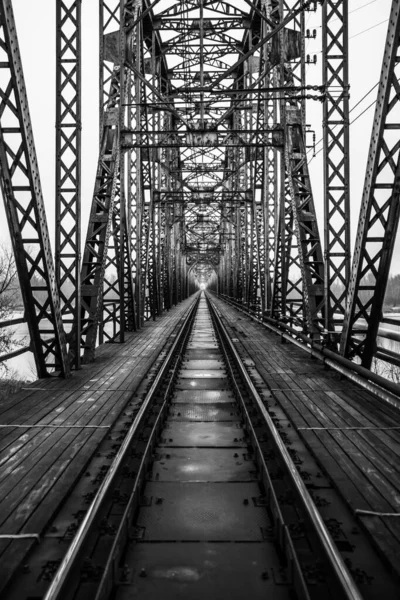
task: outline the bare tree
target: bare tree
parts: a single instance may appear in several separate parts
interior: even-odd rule
[[[12,249],[8,246],[0,245],[0,323],[8,320],[19,306],[21,301],[17,271],[14,255]],[[15,338],[15,331],[8,327],[0,327],[0,355],[4,355],[12,350],[20,344]],[[0,362],[0,373],[8,370],[4,364]]]

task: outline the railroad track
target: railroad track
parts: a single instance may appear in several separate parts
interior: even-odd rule
[[[283,599],[330,599],[361,600],[362,596],[302,478],[279,431],[229,337],[215,308],[203,293],[199,301],[194,304],[132,422],[90,505],[81,519],[68,550],[60,564],[55,566],[43,600],[86,599],[106,600],[185,598],[241,599],[246,597]],[[22,598],[16,584],[10,598]]]

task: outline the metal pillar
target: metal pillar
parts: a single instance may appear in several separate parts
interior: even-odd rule
[[[85,363],[94,359],[95,350],[97,339],[98,326],[102,316],[103,287],[107,253],[115,196],[117,192],[119,169],[119,139],[118,132],[119,118],[118,109],[120,101],[120,92],[119,67],[114,69],[112,83],[112,90],[109,97],[108,110],[104,113],[102,137],[94,191],[82,263],[82,298],[81,321],[82,325],[81,342],[83,348]]]
[[[39,377],[46,377],[52,369],[58,369],[64,377],[69,374],[69,366],[64,329],[61,316],[60,303],[51,251],[43,198],[22,66],[11,0],[0,0],[0,35],[1,57],[0,66],[3,85],[0,102],[0,182],[17,268],[36,366]]]
[[[363,367],[370,368],[376,347],[376,341],[382,314],[383,305],[400,214],[400,168],[398,131],[400,127],[399,116],[400,94],[398,82],[400,77],[400,0],[393,0],[389,22],[374,118],[357,234],[341,343],[341,353],[347,357],[360,357]]]
[[[80,369],[80,306],[81,302],[80,275],[81,243],[81,0],[57,0],[56,9],[56,49],[57,59],[56,82],[56,226],[55,249],[55,270],[56,280],[60,295],[62,317],[65,328],[69,334],[74,327],[76,334],[73,339],[74,346],[71,350],[71,354],[74,358],[73,367]]]
[[[324,181],[324,210],[325,270],[325,295],[333,316],[333,324],[342,324],[345,308],[346,297],[350,273],[350,175],[349,152],[349,96],[348,61],[348,0],[326,0],[322,6],[323,76],[323,84],[325,88],[325,100],[323,104]],[[329,324],[326,320],[325,327],[329,330]]]

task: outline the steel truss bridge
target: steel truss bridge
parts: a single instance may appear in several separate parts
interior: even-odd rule
[[[375,357],[399,367],[400,356],[379,346],[378,337],[400,211],[399,110],[400,0],[392,1],[354,252],[350,246],[348,24],[348,0],[180,0],[100,0],[100,142],[97,169],[86,238],[81,229],[81,0],[56,0],[57,66],[56,117],[56,244],[52,255],[24,78],[11,0],[0,0],[0,183],[21,286],[31,345],[39,378],[55,373],[66,377],[83,362],[93,361],[98,342],[124,342],[126,332],[138,329],[204,285],[292,335],[370,370]],[[309,98],[323,104],[324,223],[318,223],[307,160],[305,99]],[[321,86],[308,86],[305,77],[305,19],[310,10],[322,16],[323,75]]]

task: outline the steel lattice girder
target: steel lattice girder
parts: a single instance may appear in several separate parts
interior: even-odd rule
[[[348,69],[348,0],[326,0],[323,5],[323,81],[326,96],[323,107],[324,175],[325,239],[325,292],[334,320],[341,322],[345,311],[346,296],[350,273],[350,181],[349,148],[349,92]],[[329,328],[328,321],[325,328]]]
[[[302,289],[304,316],[309,335],[314,338],[318,339],[324,326],[324,321],[326,306],[324,292],[324,267],[322,249],[320,241],[306,157],[306,152],[300,119],[289,119],[287,126],[287,141],[285,149],[285,160],[290,194],[292,202],[293,221],[298,243],[300,263],[302,278]]]
[[[118,167],[113,207],[110,217],[110,236],[106,254],[103,287],[101,328],[100,328],[101,340],[116,341],[123,343],[125,339],[125,331],[135,329],[135,312],[132,271],[129,267],[131,259],[130,252],[129,235],[126,219],[126,197],[125,164],[123,153],[119,150],[118,159]],[[119,67],[119,87],[121,96],[118,107],[114,106],[113,110],[118,116],[118,141],[120,146],[120,132],[125,126],[125,106],[129,98],[129,86],[131,82],[127,68],[124,64],[127,42],[125,33],[132,19],[136,19],[139,13],[139,5],[137,1],[127,2],[121,5],[122,17],[115,12],[113,3],[110,7],[104,2],[102,6],[103,15],[113,14],[112,24],[120,21],[120,30],[117,37],[114,33],[108,33],[103,37],[111,36],[118,44],[113,53],[104,55],[104,65],[112,59],[115,67]],[[103,97],[109,96],[109,90],[103,90]],[[102,78],[99,85],[103,84]]]
[[[2,87],[0,105],[0,180],[24,304],[37,371],[41,378],[49,374],[49,370],[56,368],[65,376],[69,374],[69,368],[65,335],[61,317],[60,304],[51,252],[50,243],[34,142],[21,60],[11,0],[0,0],[0,44],[2,59],[0,64]]]
[[[284,151],[281,155],[279,178],[279,207],[277,219],[274,264],[274,274],[271,303],[271,314],[278,318],[288,319],[304,328],[304,316],[302,286],[303,282],[303,271],[301,265],[301,252],[296,235],[295,215],[294,208],[295,204],[289,183],[288,163]],[[304,55],[296,63],[286,62],[286,56],[281,54],[279,64],[277,68],[277,80],[280,86],[291,85],[297,80],[304,84],[303,70]],[[304,106],[295,99],[290,98],[290,93],[287,99],[281,98],[279,102],[279,111],[282,124],[286,123],[288,116],[287,107],[297,111],[297,123],[301,129],[301,138],[304,134],[303,130],[304,118]],[[288,4],[280,0],[273,4],[273,11],[271,11],[275,21],[279,21],[284,8],[288,11]],[[282,31],[279,40],[281,49],[285,44]],[[296,26],[299,31],[302,27],[302,21],[296,20]],[[303,46],[300,53],[303,54]]]
[[[114,202],[118,184],[119,166],[119,144],[118,129],[119,119],[118,108],[120,101],[120,92],[119,67],[114,69],[108,106],[103,119],[104,124],[94,192],[82,262],[82,296],[81,319],[82,328],[81,335],[81,344],[86,362],[93,360],[96,345],[98,325],[101,317],[104,275]]]
[[[113,69],[115,64],[119,64],[120,56],[120,44],[121,10],[121,4],[120,0],[100,0],[99,5],[99,58],[100,62],[99,109],[100,137],[103,130],[103,116],[109,102],[109,94],[112,87]]]
[[[79,369],[80,363],[79,341],[80,337],[80,307],[81,299],[80,276],[81,236],[81,0],[57,0],[56,9],[56,47],[57,59],[56,82],[56,223],[55,266],[56,278],[61,300],[62,319],[67,331],[74,327],[76,331],[74,342],[76,346],[72,351],[74,358],[74,367]]]
[[[400,91],[398,82],[400,75],[400,0],[394,0],[392,4],[378,92],[364,186],[347,303],[341,342],[341,353],[348,357],[359,356],[365,368],[370,368],[376,347],[376,342],[398,225],[400,212],[400,165],[398,132],[400,127],[399,113],[400,103]]]

